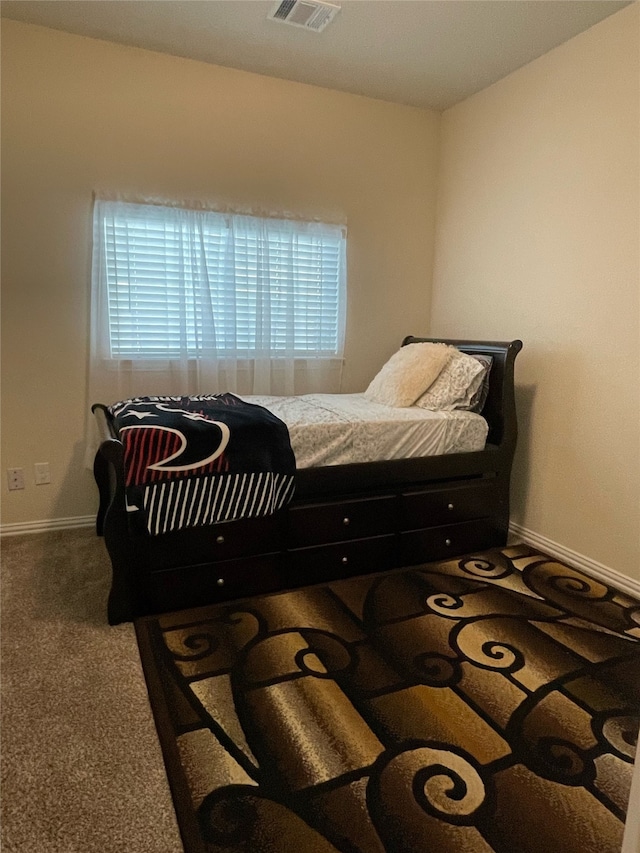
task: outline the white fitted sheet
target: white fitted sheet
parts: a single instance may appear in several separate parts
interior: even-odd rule
[[[287,425],[298,468],[314,467],[419,457],[482,450],[485,446],[488,430],[487,422],[480,415],[465,411],[430,411],[418,407],[394,408],[370,401],[362,394],[310,394],[294,397],[264,396],[260,395],[242,396],[245,401],[266,407]]]

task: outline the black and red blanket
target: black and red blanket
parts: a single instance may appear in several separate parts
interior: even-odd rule
[[[286,425],[266,408],[245,402],[232,394],[219,395],[138,397],[119,402],[109,407],[118,436],[123,443],[127,509],[132,530],[157,535],[189,527],[204,526],[246,517],[257,517],[273,513],[290,502],[295,486],[295,460]]]

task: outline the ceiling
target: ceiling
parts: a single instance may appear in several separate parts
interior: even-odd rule
[[[612,0],[341,0],[341,11],[321,34],[266,19],[274,0],[1,0],[0,13],[4,17],[83,35],[238,69],[424,108],[443,110],[482,89],[629,4]]]

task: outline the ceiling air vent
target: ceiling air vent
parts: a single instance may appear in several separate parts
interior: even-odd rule
[[[321,32],[330,22],[340,10],[340,6],[334,3],[324,2],[320,0],[283,0],[277,2],[267,17],[270,19],[291,25]]]

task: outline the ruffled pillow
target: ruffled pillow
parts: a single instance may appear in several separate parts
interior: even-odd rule
[[[415,405],[425,409],[451,411],[455,409],[469,409],[474,396],[480,389],[487,368],[478,359],[454,349],[449,361],[429,388],[416,400]]]
[[[408,344],[393,354],[370,383],[364,394],[367,399],[393,407],[407,407],[412,405],[422,393],[435,382],[456,351],[455,348],[442,344],[421,342]]]

